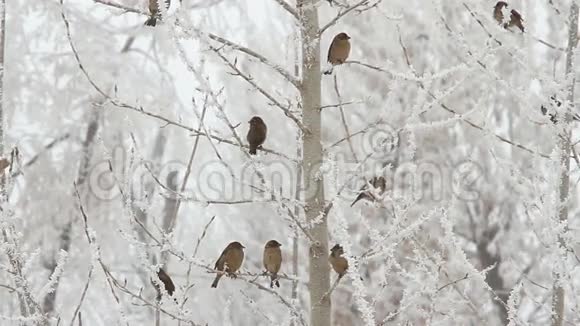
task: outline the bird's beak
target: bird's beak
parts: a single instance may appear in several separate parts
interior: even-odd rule
[[[349,36],[347,36],[347,39],[351,39],[351,37]]]

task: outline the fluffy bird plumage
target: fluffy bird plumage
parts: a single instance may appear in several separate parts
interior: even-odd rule
[[[250,147],[249,152],[252,156],[257,154],[257,149],[261,147],[264,142],[265,142],[267,134],[267,127],[263,120],[258,116],[254,116],[249,120],[250,127],[246,138],[248,142]]]
[[[236,241],[237,242],[231,242],[223,251],[215,264],[214,269],[218,272],[211,286],[213,288],[217,288],[220,279],[226,272],[230,277],[235,277],[235,273],[238,271],[242,264],[244,257],[244,253],[243,249],[245,248],[241,243]]]
[[[273,288],[275,283],[276,287],[280,287],[277,274],[281,267],[282,259],[281,248],[280,250],[281,244],[275,240],[271,240],[266,243],[264,250],[263,257],[263,265],[266,270],[270,275],[270,287]]]
[[[507,8],[508,6],[509,5],[505,2],[503,1],[498,1],[494,7],[494,13],[493,11],[494,18],[498,23],[498,24],[502,25],[504,23],[504,19],[503,8]]]
[[[378,191],[378,194],[381,195],[385,192],[386,186],[386,179],[382,176],[375,176],[370,180],[368,184],[363,185],[359,191],[359,194],[353,202],[352,201],[351,207],[355,205],[358,201],[363,200],[375,201],[378,199],[374,192]],[[369,189],[369,184],[371,185],[373,189]]]
[[[516,27],[523,33],[525,30],[522,17],[518,11],[512,9],[510,12],[510,18],[509,22],[504,25],[505,28],[508,29],[514,26]]]
[[[342,64],[347,60],[350,53],[351,46],[349,40],[352,38],[343,32],[336,35],[332,41],[328,51],[327,60],[331,65],[331,68],[325,71],[324,74],[328,75],[332,74],[333,68],[334,66]]]
[[[162,0],[149,0],[149,11],[151,15],[147,20],[145,23],[146,26],[156,26],[157,22],[157,20],[161,18],[161,13],[159,9],[158,2],[164,1]],[[169,9],[171,0],[165,0],[166,8],[167,9]]]
[[[348,262],[346,258],[341,256],[345,253],[341,245],[337,244],[332,248],[331,247],[331,252],[329,257],[329,261],[332,267],[341,279],[345,275],[348,269]]]
[[[172,280],[168,274],[161,268],[158,269],[157,275],[159,279],[162,283],[165,290],[169,296],[173,296],[173,294],[175,291],[175,286]],[[161,300],[162,294],[161,288],[154,282],[152,282],[157,292],[157,301]]]

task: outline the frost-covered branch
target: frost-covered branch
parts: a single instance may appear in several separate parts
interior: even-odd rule
[[[235,71],[235,75],[242,77],[246,81],[273,104],[277,107],[298,126],[304,133],[308,133],[308,129],[304,125],[301,120],[297,117],[291,112],[290,108],[284,105],[277,100],[268,92],[263,88],[257,84],[253,78],[247,74],[243,72],[237,67],[235,62],[232,62],[221,53],[219,48],[216,48],[210,45],[210,49],[219,56],[228,67]]]
[[[371,0],[360,0],[360,1],[342,10],[331,20],[321,28],[319,29],[318,34],[319,37],[329,28],[336,24],[339,20],[348,14],[363,6],[368,4]],[[383,0],[378,0],[376,3],[371,6],[372,7],[376,6],[376,5],[382,1]]]
[[[277,3],[285,10],[290,14],[297,20],[299,20],[299,18],[298,14],[294,8],[284,0],[273,0]]]
[[[148,13],[144,11],[131,7],[126,6],[121,4],[120,3],[106,0],[92,0],[96,3],[124,10],[124,11],[129,12],[135,13],[143,15],[148,15]],[[62,2],[61,0],[61,4],[62,6]]]
[[[570,155],[572,150],[570,125],[573,119],[571,111],[566,107],[563,126],[559,133],[560,166],[558,195],[559,205],[557,206],[558,212],[557,216],[559,221],[565,228],[558,234],[558,244],[560,248],[567,248],[565,234],[568,228],[568,223],[570,187]],[[570,6],[568,38],[568,44],[566,52],[566,66],[565,75],[567,83],[567,103],[574,103],[575,94],[574,93],[576,80],[575,75],[576,48],[578,44],[578,30],[579,8],[577,3],[574,0]],[[552,326],[562,326],[565,318],[565,291],[563,281],[567,278],[566,261],[567,253],[563,257],[558,257],[552,271],[554,278],[553,286],[554,290],[552,300]]]
[[[342,101],[340,94],[338,86],[337,77],[335,73],[334,78],[334,89],[339,103],[338,106],[340,111],[341,121],[346,135],[345,138],[347,141],[352,155],[355,162],[358,163],[358,159],[351,140],[352,137],[347,123],[342,104],[341,105]]]
[[[280,66],[272,62],[263,56],[256,52],[246,47],[237,44],[224,38],[211,33],[207,36],[211,39],[229,47],[246,54],[258,60],[262,63],[273,69],[281,75],[293,85],[297,88],[301,87],[300,86],[300,81],[287,71]]]
[[[440,107],[454,115],[463,122],[472,127],[485,133],[490,134],[500,141],[525,151],[532,154],[537,155],[544,158],[551,159],[550,156],[536,151],[526,146],[511,140],[492,131],[484,128],[477,124],[466,118],[462,115],[439,100],[437,96],[431,91],[426,88],[422,82],[417,82],[420,88],[424,90],[429,96],[439,103]],[[406,48],[399,32],[399,43],[402,49],[408,66],[412,71],[412,68]]]

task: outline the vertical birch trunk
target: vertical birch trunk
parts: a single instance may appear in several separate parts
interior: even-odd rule
[[[571,145],[570,141],[571,133],[569,127],[572,120],[572,113],[566,108],[564,126],[563,131],[559,134],[560,160],[561,170],[559,180],[559,219],[562,223],[566,223],[568,216],[568,205],[570,174],[570,165]],[[574,96],[575,72],[573,68],[574,54],[574,50],[577,44],[578,17],[579,11],[578,5],[572,1],[570,12],[569,21],[569,31],[568,46],[566,52],[566,79],[568,83],[567,94],[567,101],[573,108]],[[565,293],[560,275],[562,273],[554,273],[555,277],[554,286],[554,292],[552,300],[552,326],[563,326],[565,311]],[[560,246],[565,246],[564,242],[565,240],[559,237]],[[564,268],[563,261],[560,268]]]
[[[304,197],[307,206],[305,214],[308,222],[318,219],[323,213],[325,203],[324,190],[324,179],[318,172],[323,160],[323,150],[321,142],[321,113],[319,109],[321,105],[321,73],[320,64],[319,25],[317,7],[314,0],[300,0],[297,4],[300,20],[302,46],[302,83],[300,89],[300,93],[302,101],[303,122],[308,131],[302,134],[303,150],[303,184],[305,188]],[[328,255],[328,244],[327,221],[325,217],[310,228],[310,232],[315,242],[310,244],[309,257],[309,276],[311,315],[310,326],[330,326],[330,318],[331,304],[329,296],[325,296],[330,287]]]

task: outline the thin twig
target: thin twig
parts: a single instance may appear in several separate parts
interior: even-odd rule
[[[436,292],[439,292],[447,287],[458,283],[464,280],[467,280],[469,276],[469,275],[467,272],[464,277],[461,278],[454,281],[448,283],[438,288]]]
[[[331,20],[326,24],[318,31],[318,35],[319,37],[329,28],[337,23],[339,19],[340,19],[363,5],[367,4],[370,0],[362,0],[350,6],[344,10],[340,12]]]
[[[236,50],[244,53],[258,60],[262,63],[268,66],[277,72],[281,75],[293,85],[297,88],[301,87],[300,86],[300,81],[280,66],[272,62],[263,56],[251,49],[240,45],[233,42],[224,38],[211,33],[207,36],[211,39],[223,44]]]
[[[78,304],[77,305],[74,312],[73,311],[73,316],[70,323],[70,326],[73,326],[75,320],[78,314],[79,319],[79,323],[81,323],[80,319],[81,317],[80,313],[80,309],[85,298],[90,282],[92,278],[92,274],[95,266],[91,266],[90,270],[87,277],[87,281],[86,282],[82,293]]]
[[[144,11],[134,8],[130,7],[114,2],[106,0],[92,0],[96,3],[97,3],[123,10],[127,12],[130,12],[144,15],[148,15],[148,13]],[[61,3],[62,5],[62,0]]]
[[[529,148],[528,147],[513,141],[484,128],[464,117],[456,111],[452,109],[440,101],[431,91],[427,89],[422,82],[418,82],[419,87],[425,91],[429,96],[439,103],[440,106],[445,110],[455,115],[455,117],[472,127],[486,133],[489,133],[497,139],[503,142],[525,151],[529,153],[534,154],[547,159],[552,160],[550,156],[536,151]],[[400,32],[399,35],[399,43],[403,50],[407,64],[411,70],[412,68],[409,61],[409,57],[407,53],[407,50],[402,40]]]
[[[276,2],[284,9],[290,14],[297,20],[299,20],[299,16],[295,9],[290,6],[286,1],[282,0],[273,0]]]
[[[195,258],[197,254],[201,241],[205,238],[207,231],[209,227],[213,222],[214,221],[216,216],[214,215],[205,226],[200,237],[198,239],[192,257]]]
[[[219,49],[212,46],[210,46],[210,49],[219,56],[226,65],[235,71],[236,75],[240,76],[245,80],[260,93],[270,101],[270,102],[283,111],[284,114],[288,117],[305,133],[309,133],[309,132],[300,119],[293,114],[288,107],[285,106],[278,101],[270,94],[255,82],[253,78],[248,75],[244,73],[233,63],[222,54]]]
[[[345,132],[347,141],[352,155],[356,163],[358,163],[358,159],[352,143],[351,136],[342,105],[341,103],[342,101],[338,86],[337,78],[337,74],[335,74],[334,77],[334,89],[339,103],[339,107],[340,111],[342,125]]]

